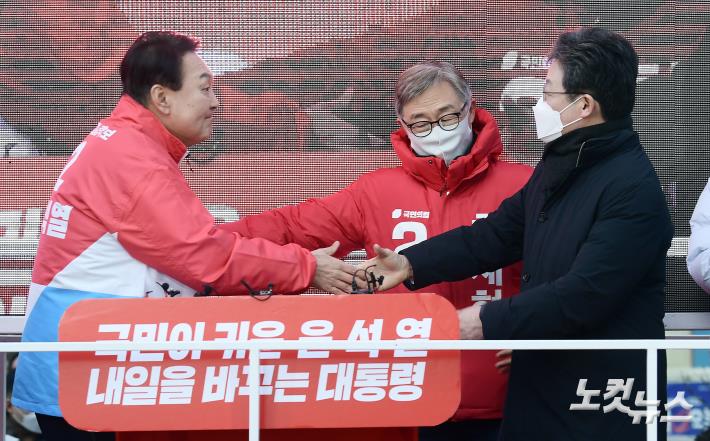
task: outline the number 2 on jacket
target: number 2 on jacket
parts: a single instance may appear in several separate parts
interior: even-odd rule
[[[426,240],[428,235],[426,227],[423,223],[419,222],[406,221],[396,224],[392,233],[392,240],[400,240],[404,239],[406,233],[414,233],[414,240],[400,245],[395,248],[394,251],[396,253],[409,247]]]

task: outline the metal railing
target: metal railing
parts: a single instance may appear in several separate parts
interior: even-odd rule
[[[472,341],[452,340],[404,341],[387,340],[364,342],[357,342],[345,340],[319,341],[299,341],[295,340],[273,341],[252,340],[231,342],[223,341],[154,342],[54,342],[0,343],[0,353],[13,352],[87,352],[116,350],[123,351],[135,350],[156,351],[181,350],[249,350],[249,441],[258,441],[260,426],[260,401],[259,386],[260,352],[266,350],[397,350],[500,350],[504,349],[519,350],[646,350],[647,401],[654,402],[658,398],[657,369],[657,351],[667,349],[703,349],[710,350],[710,338],[697,339],[649,340],[488,340]],[[657,421],[655,417],[647,426],[647,441],[657,441]],[[657,406],[650,405],[647,410],[647,414],[655,414]]]

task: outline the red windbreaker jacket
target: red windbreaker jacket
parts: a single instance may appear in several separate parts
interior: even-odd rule
[[[273,284],[275,290],[283,293],[304,291],[310,284],[316,269],[315,259],[309,251],[296,245],[279,246],[262,239],[247,239],[215,227],[213,218],[187,184],[177,164],[186,155],[186,146],[166,129],[155,115],[130,97],[123,96],[110,116],[99,123],[75,150],[57,180],[45,212],[28,297],[28,317],[23,333],[23,342],[56,341],[59,320],[66,309],[80,300],[91,298],[134,297],[163,297],[169,295],[160,287],[165,283],[175,295],[190,296],[210,285],[213,295],[247,294],[243,281],[258,289]],[[18,407],[53,416],[62,416],[58,401],[58,371],[56,354],[47,352],[29,352],[21,354],[15,379],[13,402]]]
[[[528,166],[497,161],[503,148],[497,124],[489,112],[477,108],[473,128],[476,137],[470,153],[455,159],[448,168],[439,157],[417,157],[410,147],[406,132],[402,128],[391,135],[392,144],[402,163],[401,167],[380,169],[362,176],[345,189],[322,199],[311,199],[295,206],[287,206],[220,226],[248,237],[262,237],[280,244],[296,243],[310,249],[325,247],[337,239],[342,243],[338,254],[344,255],[353,250],[365,249],[368,257],[372,256],[375,243],[398,251],[456,227],[469,224],[495,210],[503,200],[518,191],[527,181],[533,170]],[[465,351],[462,356],[462,398],[460,408],[454,416],[456,420],[501,418],[508,377],[495,369],[495,351]],[[428,287],[423,291],[434,292],[447,298],[459,309],[480,301],[488,301],[518,293],[520,266],[516,265],[454,283],[442,283]],[[402,285],[388,292],[409,292]]]

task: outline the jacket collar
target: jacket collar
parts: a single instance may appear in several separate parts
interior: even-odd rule
[[[633,130],[633,122],[630,116],[621,119],[609,121],[603,123],[581,128],[563,135],[556,140],[549,143],[545,148],[542,159],[546,160],[548,157],[574,155],[579,156],[579,161],[575,161],[576,166],[588,165],[598,160],[606,154],[615,149],[625,138],[619,140],[619,132],[626,131],[629,135]],[[609,142],[616,139],[620,142]],[[581,150],[584,144],[584,151]]]
[[[577,170],[592,166],[598,162],[628,148],[638,145],[638,136],[634,131],[631,116],[620,119],[581,128],[565,134],[545,147],[541,162],[543,166],[542,175],[543,188],[548,196],[557,191],[568,178]],[[631,138],[636,138],[636,142],[628,142]]]
[[[496,161],[501,153],[503,148],[498,127],[494,118],[485,110],[475,107],[475,115],[472,127],[474,134],[474,139],[472,147],[468,153],[453,160],[448,168],[443,159],[432,156],[423,157],[417,156],[411,148],[409,139],[404,128],[399,129],[391,134],[391,140],[394,150],[400,159],[403,167],[411,176],[423,183],[428,187],[441,193],[445,191],[453,191],[464,182],[471,179],[487,169],[489,164]]]
[[[177,163],[184,157],[187,151],[185,144],[168,131],[156,116],[149,110],[130,96],[123,94],[113,111],[110,117],[129,122],[138,126],[139,130],[159,145],[164,146],[166,150],[173,160]]]

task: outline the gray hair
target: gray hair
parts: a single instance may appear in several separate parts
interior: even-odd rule
[[[459,71],[451,63],[440,61],[427,61],[415,65],[405,70],[398,78],[395,89],[395,108],[397,116],[401,116],[402,108],[409,102],[426,91],[430,87],[443,81],[447,82],[452,86],[456,93],[467,106],[470,102],[472,93],[469,85]]]

